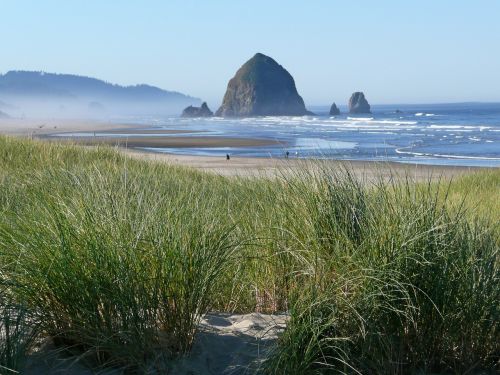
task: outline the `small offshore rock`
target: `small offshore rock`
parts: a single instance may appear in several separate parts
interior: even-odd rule
[[[354,92],[351,97],[349,101],[349,113],[352,114],[369,114],[371,113],[371,109],[369,104],[365,97],[363,92]]]
[[[335,102],[331,105],[331,106],[329,114],[331,115],[329,116],[335,116],[340,115],[340,111]]]
[[[213,116],[213,113],[209,108],[206,102],[203,102],[201,106],[201,107],[188,106],[188,107],[183,110],[181,117],[209,117]]]

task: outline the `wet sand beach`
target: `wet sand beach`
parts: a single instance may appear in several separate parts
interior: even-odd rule
[[[413,180],[419,181],[426,180],[430,178],[434,180],[442,178],[447,179],[482,169],[478,167],[465,167],[407,164],[391,162],[356,161],[332,160],[313,160],[291,159],[232,157],[228,161],[224,157],[206,156],[182,155],[163,153],[149,152],[131,149],[123,149],[123,152],[133,158],[163,162],[189,167],[226,176],[237,176],[246,177],[250,176],[263,177],[268,177],[297,173],[302,169],[324,167],[334,169],[347,168],[358,176],[372,180],[380,177],[387,179],[407,176]]]
[[[8,119],[0,121],[0,134],[30,137],[54,141],[69,141],[88,146],[103,144],[118,146],[126,154],[133,158],[170,163],[228,176],[276,176],[285,170],[293,171],[314,165],[312,161],[299,159],[257,158],[235,156],[228,160],[224,157],[169,154],[164,152],[152,152],[143,148],[176,148],[268,146],[280,144],[279,141],[264,139],[198,135],[194,136],[182,136],[192,131],[180,129],[152,129],[143,125],[76,120],[27,120]],[[377,177],[391,178],[397,175],[410,177],[415,180],[450,178],[477,170],[477,167],[444,166],[408,164],[391,162],[349,161],[334,160],[322,161],[332,168],[349,167],[354,173],[368,178]],[[71,137],[69,134],[75,132],[91,132],[113,134],[105,137]],[[68,132],[68,137],[63,134]]]
[[[103,144],[118,146],[122,152],[134,158],[175,164],[227,176],[253,176],[266,177],[280,175],[284,170],[292,171],[311,166],[311,161],[292,158],[288,159],[241,157],[231,157],[231,160],[226,160],[225,156],[204,156],[171,154],[163,152],[152,152],[143,148],[173,148],[275,146],[281,143],[277,140],[196,135],[192,136],[182,136],[193,131],[181,129],[152,129],[143,125],[76,120],[32,120],[4,119],[0,122],[0,134],[30,137],[54,141],[69,141],[88,146]],[[348,167],[359,176],[370,178],[383,177],[388,179],[397,175],[410,177],[415,180],[450,178],[477,170],[477,167],[467,167],[409,164],[391,162],[353,161],[333,160],[322,161],[331,168],[343,168]],[[71,137],[69,134],[77,132],[92,132],[105,134],[107,136],[87,137]],[[67,138],[64,133],[68,133]]]
[[[133,136],[119,137],[109,136],[87,137],[52,137],[42,136],[46,139],[53,141],[68,141],[73,143],[93,146],[103,144],[128,148],[187,148],[210,147],[253,147],[275,145],[280,145],[281,143],[277,141],[264,139],[248,138],[221,137],[215,136],[192,136],[188,137],[182,136],[168,136],[163,137],[155,136]],[[176,130],[169,133],[162,134],[175,134]],[[153,133],[158,135],[163,133]]]

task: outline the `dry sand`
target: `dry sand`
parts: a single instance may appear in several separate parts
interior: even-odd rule
[[[288,317],[284,315],[266,315],[258,313],[243,315],[217,314],[208,314],[203,320],[200,326],[200,332],[196,339],[191,353],[177,362],[172,369],[172,373],[181,375],[196,374],[237,374],[252,373],[259,365],[278,336],[285,328]]]
[[[243,315],[215,313],[205,315],[199,327],[199,332],[196,336],[192,350],[188,355],[172,362],[168,373],[182,375],[199,375],[212,374],[216,375],[253,373],[262,361],[271,346],[285,327],[288,315],[267,315],[256,313]],[[53,347],[50,342],[44,342],[39,350],[29,358],[28,365],[23,374],[28,375],[51,374],[89,375],[96,373],[78,362],[74,357],[68,357]],[[97,373],[109,375],[123,375],[124,371],[116,369],[108,369]]]
[[[88,120],[72,120],[42,119],[38,120],[34,119],[0,119],[0,134],[12,135],[29,137],[34,136],[45,135],[62,132],[105,131],[129,129],[137,129],[141,125],[103,122]]]

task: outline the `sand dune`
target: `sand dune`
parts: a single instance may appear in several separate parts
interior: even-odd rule
[[[183,375],[199,375],[212,374],[216,375],[231,374],[244,374],[258,366],[271,346],[285,327],[288,315],[267,315],[256,313],[241,315],[234,314],[212,313],[205,316],[202,320],[191,353],[173,362],[170,366],[170,374]],[[77,358],[66,356],[55,348],[48,340],[40,345],[40,349],[30,357],[28,365],[23,374],[28,375],[51,374],[89,375],[96,373],[78,362]],[[105,375],[125,375],[124,371],[117,369],[107,369],[98,373]]]

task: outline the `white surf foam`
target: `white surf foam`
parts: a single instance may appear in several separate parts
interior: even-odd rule
[[[331,140],[327,140],[319,138],[299,138],[296,140],[295,147],[306,149],[353,149],[358,146],[358,142],[354,142]]]
[[[371,121],[375,118],[371,117],[347,117],[348,120],[363,121]]]
[[[417,156],[434,157],[439,158],[458,159],[462,159],[485,160],[491,160],[500,161],[500,158],[491,157],[473,156],[458,155],[448,154],[424,153],[420,152],[404,151],[401,149],[396,149],[395,152],[399,154],[404,154]]]

